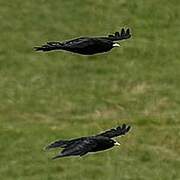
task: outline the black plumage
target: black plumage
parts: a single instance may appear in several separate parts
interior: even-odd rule
[[[52,158],[53,159],[54,159],[67,156],[82,156],[88,153],[89,152],[93,152],[102,151],[111,148],[115,145],[119,145],[119,143],[112,139],[111,138],[124,135],[130,130],[130,126],[124,124],[121,126],[116,127],[118,128],[112,129],[111,129],[100,134],[94,136],[84,137],[68,140],[59,140],[52,143],[48,145],[45,149],[47,150],[55,148],[64,148],[58,155]]]
[[[64,50],[85,55],[92,55],[97,53],[101,53],[109,51],[114,47],[116,47],[120,45],[115,42],[121,40],[130,38],[131,36],[129,27],[126,31],[124,30],[126,29],[122,28],[121,33],[117,32],[116,31],[114,35],[110,35],[107,37],[82,37],[67,41],[63,42],[47,42],[46,44],[39,47],[35,47],[35,50],[38,51],[45,51],[60,50]]]

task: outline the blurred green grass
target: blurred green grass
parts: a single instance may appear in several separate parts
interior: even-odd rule
[[[0,173],[4,180],[16,179],[21,180],[52,179],[79,180],[98,179],[117,180],[121,179],[128,180],[175,180],[180,178],[180,146],[179,142],[180,134],[180,60],[179,48],[180,32],[180,10],[179,1],[175,0],[171,1],[164,0],[160,1],[124,1],[86,0],[82,1],[78,0],[71,1],[55,0],[51,2],[47,0],[12,1],[8,0],[0,0],[0,86],[0,157],[1,161],[0,168]],[[66,158],[56,161],[49,160],[55,152],[46,153],[41,149],[48,143],[59,138],[70,138],[94,134],[122,123],[132,124],[133,129],[127,136],[121,139],[122,147],[82,158]],[[33,46],[39,45],[49,40],[63,40],[84,35],[87,36],[106,35],[120,29],[122,27],[130,27],[133,34],[132,39],[122,42],[120,48],[113,49],[110,53],[89,57],[64,52],[44,53],[37,53],[32,50]]]

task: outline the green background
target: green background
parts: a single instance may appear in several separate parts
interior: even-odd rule
[[[180,5],[179,0],[156,0],[146,1],[140,0],[136,1],[114,0],[52,0],[0,0],[0,177],[4,180],[52,180],[56,179],[67,180],[174,180],[180,179],[180,88],[180,20]],[[81,158],[77,157],[67,158],[52,161],[51,157],[59,151],[44,152],[43,147],[52,141],[58,139],[71,138],[96,134],[102,131],[116,126],[125,123],[132,125],[132,130],[126,137],[116,139],[122,143],[121,148],[116,147],[110,150]],[[103,36],[121,29],[123,27],[130,27],[133,35],[131,39],[121,42],[121,48],[114,48],[111,52],[94,56],[82,56],[63,51],[46,53],[33,52],[33,47],[42,44],[47,41],[53,41],[70,39],[81,36]]]

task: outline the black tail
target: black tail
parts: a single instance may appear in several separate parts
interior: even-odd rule
[[[62,43],[58,42],[47,42],[47,44],[37,47],[34,47],[34,50],[37,51],[46,51],[57,50],[62,49],[63,45]]]

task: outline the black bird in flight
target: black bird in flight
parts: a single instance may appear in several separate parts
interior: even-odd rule
[[[108,35],[108,37],[82,37],[71,40],[70,40],[63,42],[48,42],[45,44],[39,47],[35,47],[35,50],[38,51],[45,51],[60,50],[64,50],[85,55],[92,55],[97,53],[101,53],[109,51],[113,48],[115,47],[119,47],[120,45],[117,43],[116,42],[121,40],[130,38],[131,36],[129,27],[126,31],[124,28],[122,28],[120,33],[118,32],[116,32],[112,35]]]
[[[58,155],[52,158],[53,159],[55,159],[68,156],[82,156],[90,152],[94,152],[101,151],[111,148],[116,145],[120,145],[118,142],[112,139],[113,137],[125,135],[130,129],[130,128],[131,127],[124,124],[121,126],[116,127],[118,128],[108,130],[100,134],[93,136],[85,137],[81,137],[76,139],[66,140],[59,140],[52,143],[45,147],[45,150],[50,150],[48,149],[56,148],[61,147],[59,148],[64,148]]]

